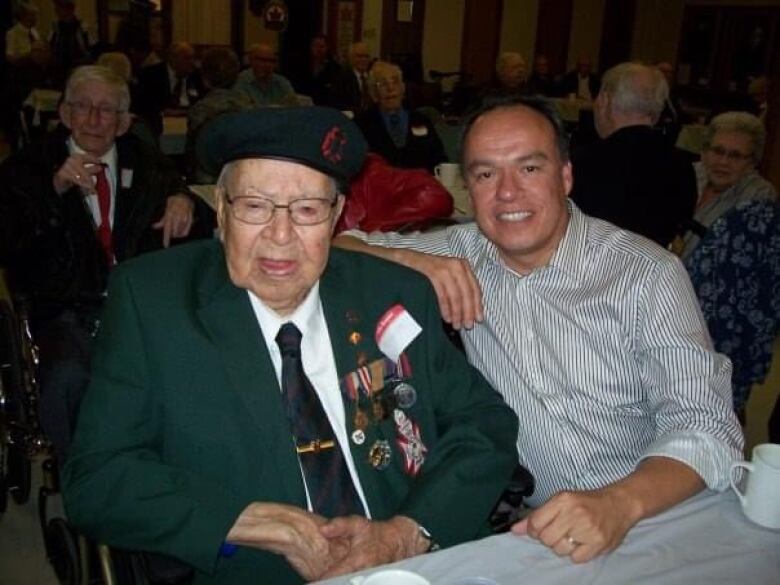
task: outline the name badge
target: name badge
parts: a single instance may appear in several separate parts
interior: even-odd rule
[[[428,130],[426,126],[422,125],[423,126],[412,126],[411,130],[412,134],[416,137],[423,137],[428,135]]]
[[[397,362],[401,354],[408,346],[422,331],[421,327],[402,305],[397,304],[387,310],[376,325],[375,339],[380,350],[393,362]]]
[[[132,187],[133,175],[133,169],[129,169],[123,168],[120,174],[120,183],[122,188],[128,189]]]

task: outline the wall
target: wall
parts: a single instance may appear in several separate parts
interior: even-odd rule
[[[230,45],[231,39],[231,32],[230,5],[223,0],[189,0],[185,2],[177,1],[172,2],[172,42],[185,40],[196,45]]]
[[[514,51],[522,54],[528,63],[529,73],[534,56],[534,50],[536,39],[536,31],[538,14],[539,0],[504,0],[501,37],[499,52]]]
[[[567,71],[574,69],[580,56],[588,57],[591,61],[594,71],[598,66],[602,25],[605,4],[605,0],[574,0],[572,6],[572,16],[567,67]]]
[[[461,43],[465,5],[464,0],[427,0],[426,4],[423,37],[423,67],[426,77],[430,69],[442,71],[456,71],[460,69]]]
[[[382,22],[382,0],[363,0],[362,40],[367,43],[372,56],[378,57],[381,46]]]

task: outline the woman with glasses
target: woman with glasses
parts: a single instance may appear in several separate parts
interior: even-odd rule
[[[744,112],[727,112],[713,118],[709,125],[701,161],[695,164],[699,195],[692,228],[686,237],[682,254],[698,296],[716,348],[730,357],[733,364],[732,380],[735,410],[744,422],[744,410],[752,385],[763,381],[771,363],[773,344],[780,325],[780,212],[775,188],[756,172],[755,165],[761,160],[765,139],[765,129],[757,116]]]

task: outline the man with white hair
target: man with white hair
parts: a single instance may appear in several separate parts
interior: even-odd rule
[[[685,154],[668,144],[661,132],[653,128],[662,112],[668,93],[668,84],[657,68],[635,63],[622,63],[604,73],[601,89],[594,103],[594,122],[601,141],[573,153],[574,183],[571,197],[584,212],[645,236],[666,247],[692,216],[696,198],[696,183],[691,165]]]
[[[38,8],[34,5],[27,2],[20,2],[14,11],[14,15],[17,23],[7,31],[5,37],[6,41],[5,52],[6,58],[9,63],[13,63],[24,56],[29,55],[32,50],[34,44],[40,40],[40,35],[35,26],[37,22],[38,12]]]
[[[173,239],[189,235],[195,204],[172,163],[133,136],[125,135],[131,123],[129,90],[123,79],[110,70],[97,66],[82,66],[69,77],[59,114],[63,125],[39,144],[35,143],[6,160],[0,167],[0,262],[7,270],[13,289],[30,297],[34,336],[41,350],[41,425],[53,443],[58,460],[66,456],[81,394],[87,382],[92,341],[104,299],[109,270],[117,263],[144,252],[168,246]]]

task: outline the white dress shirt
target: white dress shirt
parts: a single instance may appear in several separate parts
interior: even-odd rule
[[[110,209],[109,214],[110,224],[113,229],[116,202],[118,167],[116,145],[112,145],[111,149],[100,158],[101,162],[106,166],[105,170],[107,179],[110,189]],[[85,194],[85,202],[92,216],[94,224],[97,228],[101,223],[101,218],[98,200],[97,193]],[[67,142],[68,149],[70,154],[86,154],[86,152],[77,145],[71,136]]]
[[[714,351],[686,270],[675,256],[643,237],[581,213],[574,203],[569,202],[570,220],[564,238],[548,264],[523,277],[506,267],[496,247],[471,223],[432,233],[405,236],[349,232],[375,244],[468,259],[483,292],[484,322],[461,332],[468,358],[517,413],[520,421],[518,444],[520,462],[536,477],[536,490],[528,503],[538,506],[559,491],[597,489],[628,476],[645,457],[662,456],[681,461],[695,470],[712,490],[728,488],[730,463],[742,458],[743,435],[732,408],[730,360]]]
[[[354,464],[347,435],[345,411],[341,394],[335,360],[319,294],[319,283],[316,283],[300,306],[290,315],[282,317],[268,307],[252,292],[248,291],[249,297],[274,366],[280,389],[282,362],[281,354],[275,339],[280,327],[287,322],[292,322],[302,332],[301,353],[304,371],[311,382],[322,404],[341,449],[355,487],[368,517],[370,513]],[[306,487],[309,511],[312,504]],[[305,486],[305,477],[301,471]]]

